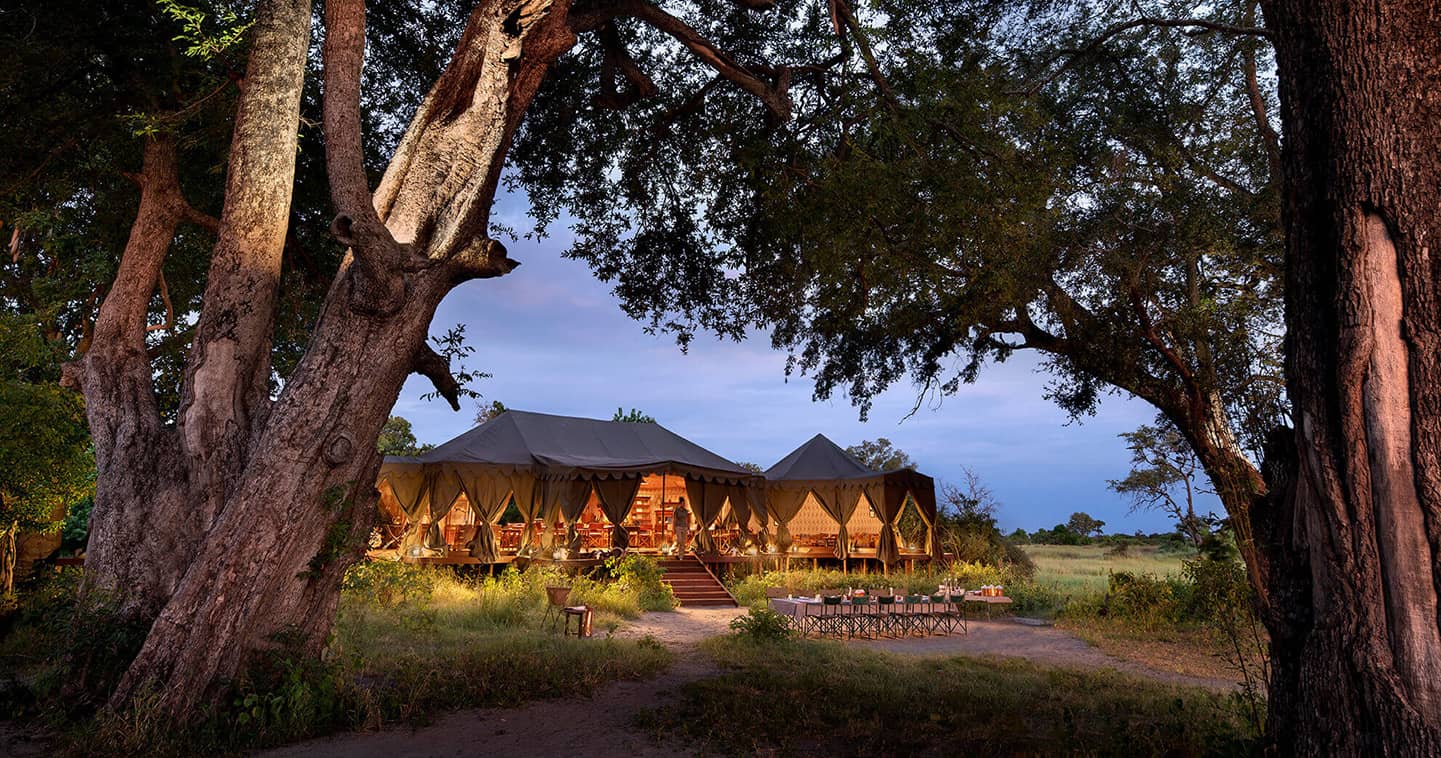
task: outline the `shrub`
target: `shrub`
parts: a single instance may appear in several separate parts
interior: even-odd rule
[[[619,558],[608,558],[605,565],[616,581],[625,591],[633,593],[637,596],[639,608],[645,611],[672,611],[677,604],[672,588],[661,580],[665,572],[658,562],[649,557],[635,554],[629,554]]]
[[[1180,615],[1181,608],[1172,582],[1149,575],[1138,575],[1127,572],[1115,572],[1110,575],[1109,588],[1105,606],[1107,615],[1127,620],[1151,628],[1170,622],[1174,622]]]
[[[342,585],[342,591],[354,600],[377,605],[383,608],[391,608],[408,603],[421,603],[429,600],[442,574],[438,570],[397,561],[365,560],[357,563],[346,572]]]
[[[19,671],[23,661],[40,661],[40,666],[30,668],[30,675],[7,695],[7,702],[0,702],[0,710],[14,714],[36,701],[59,701],[67,717],[87,715],[102,705],[138,652],[149,626],[124,617],[113,599],[98,590],[89,590],[81,602],[80,589],[82,574],[78,567],[70,567],[41,574],[28,585],[4,620],[4,643],[0,650],[0,671]]]
[[[734,635],[758,642],[784,640],[794,636],[794,631],[784,616],[768,608],[751,608],[747,615],[737,617],[728,624]]]

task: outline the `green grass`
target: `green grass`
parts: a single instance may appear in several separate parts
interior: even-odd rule
[[[1149,574],[1159,578],[1182,573],[1182,561],[1195,556],[1192,552],[1178,552],[1164,551],[1155,546],[1129,546],[1123,554],[1114,554],[1111,547],[1100,545],[1066,546],[1055,545],[1025,545],[1024,549],[1037,568],[1032,580],[1064,597],[1071,598],[1100,597],[1107,592],[1109,574],[1123,571],[1135,574]]]
[[[709,640],[702,646],[724,669],[723,675],[686,685],[675,704],[642,716],[641,724],[659,735],[679,734],[702,741],[710,750],[728,753],[778,752],[783,755],[945,755],[955,754],[1242,755],[1256,752],[1257,735],[1240,713],[1241,704],[1235,698],[1138,680],[1118,673],[1048,668],[1014,660],[964,658],[928,659],[894,656],[826,641],[796,640],[764,643],[733,636]]]

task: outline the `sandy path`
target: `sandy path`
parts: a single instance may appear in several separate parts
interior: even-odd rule
[[[614,683],[599,689],[594,697],[541,701],[514,708],[486,708],[454,712],[423,728],[335,735],[261,754],[275,758],[328,758],[342,756],[364,758],[404,758],[412,756],[458,756],[491,753],[512,756],[582,755],[645,758],[688,753],[682,745],[659,744],[631,724],[640,711],[663,707],[684,684],[716,674],[716,666],[694,648],[701,640],[727,632],[730,620],[745,612],[741,609],[683,609],[673,613],[650,613],[616,631],[618,637],[639,638],[649,634],[677,652],[677,663],[661,676],[647,681]],[[970,621],[968,634],[897,640],[853,641],[858,647],[905,655],[946,656],[954,655],[1019,657],[1044,665],[1089,668],[1110,668],[1163,682],[1222,690],[1235,689],[1235,682],[1178,675],[1115,658],[1062,630],[1001,621]]]
[[[899,654],[921,656],[990,656],[1023,658],[1042,665],[1075,668],[1107,668],[1167,683],[1223,691],[1235,691],[1239,685],[1232,680],[1190,676],[1156,669],[1112,656],[1067,632],[1051,626],[1027,626],[1008,619],[991,621],[972,620],[968,622],[968,634],[901,639],[857,640],[850,643],[861,647]]]

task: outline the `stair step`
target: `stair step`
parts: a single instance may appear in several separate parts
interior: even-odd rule
[[[694,559],[671,559],[658,562],[665,571],[661,580],[669,586],[682,606],[697,607],[737,607],[737,603],[728,591],[704,566]]]

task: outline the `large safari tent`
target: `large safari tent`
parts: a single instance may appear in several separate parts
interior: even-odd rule
[[[418,457],[386,457],[379,478],[381,522],[374,550],[422,563],[500,564],[522,559],[546,562],[588,561],[617,550],[662,554],[675,552],[674,511],[683,498],[691,514],[692,551],[708,563],[724,563],[771,558],[823,560],[875,559],[886,565],[931,557],[935,502],[932,479],[913,471],[881,473],[869,470],[819,434],[760,476],[654,423],[615,422],[509,410]],[[902,535],[903,514],[911,516],[913,537]]]

